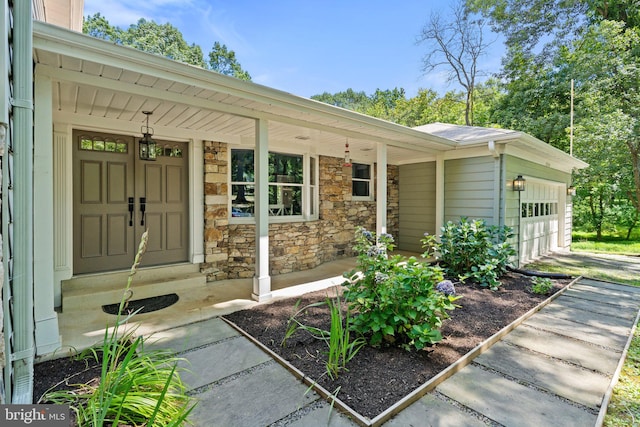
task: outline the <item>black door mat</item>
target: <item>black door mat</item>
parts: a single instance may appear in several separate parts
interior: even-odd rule
[[[160,310],[168,307],[174,304],[179,300],[179,296],[175,293],[129,301],[123,311],[125,315],[140,309],[139,314],[147,313]],[[120,303],[114,303],[116,304],[103,305],[102,310],[108,314],[117,315]]]

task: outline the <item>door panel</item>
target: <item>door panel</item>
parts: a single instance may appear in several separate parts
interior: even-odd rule
[[[153,163],[146,162],[138,170],[136,182],[138,195],[146,198],[146,211],[147,217],[146,226],[149,230],[149,240],[147,253],[144,258],[146,265],[154,265],[188,261],[188,161],[186,157],[187,147],[186,143],[171,143],[163,148]]]
[[[127,184],[127,167],[126,163],[120,163],[110,162],[108,165],[108,171],[107,175],[108,183],[107,187],[108,191],[108,199],[109,203],[125,203],[128,196],[126,184]]]
[[[183,262],[188,260],[188,164],[186,143],[172,143],[170,148],[163,147],[155,162],[139,161],[134,138],[108,135],[92,132],[74,131],[73,165],[74,169],[74,274],[128,269],[132,265],[142,233],[149,229],[149,240],[147,250],[142,259],[142,266]]]
[[[83,238],[82,237],[80,249],[82,258],[93,258],[103,256],[102,246],[102,215],[84,215],[80,218],[81,224],[81,230]]]
[[[126,255],[129,251],[130,242],[128,240],[128,216],[123,214],[113,214],[108,216],[108,227],[107,234],[109,237],[107,243],[107,256]]]
[[[85,204],[94,203],[102,203],[102,165],[100,162],[90,161],[80,161],[80,171],[82,190],[82,198],[81,203]]]

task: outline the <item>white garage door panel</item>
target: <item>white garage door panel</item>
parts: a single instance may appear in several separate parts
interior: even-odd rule
[[[521,246],[520,257],[520,262],[527,262],[558,248],[559,215],[558,204],[559,186],[540,182],[527,182],[525,191],[521,192],[521,211],[520,242]]]

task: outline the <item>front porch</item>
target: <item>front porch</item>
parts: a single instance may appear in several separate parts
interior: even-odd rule
[[[207,283],[203,279],[200,284],[186,283],[181,287],[173,287],[170,291],[179,295],[179,301],[166,308],[153,312],[136,315],[130,325],[139,327],[137,333],[146,335],[249,308],[259,303],[252,298],[253,278],[221,280]],[[75,295],[73,304],[68,303],[58,315],[62,347],[53,353],[44,356],[41,360],[60,357],[82,350],[102,341],[106,325],[113,326],[116,316],[105,313],[100,305],[118,302],[117,293],[112,287],[105,295],[109,295],[108,300],[104,300],[95,292],[95,286],[87,286],[83,295]],[[272,276],[272,301],[281,298],[291,297],[341,284],[343,280],[342,274],[356,267],[356,258],[344,258],[322,264],[318,267],[308,270]],[[145,288],[164,285],[151,283],[135,288],[132,300],[160,294]],[[123,290],[126,285],[126,273],[120,276]],[[154,269],[141,270],[141,276]],[[134,287],[137,280],[134,276]],[[191,275],[185,272],[184,276]],[[171,266],[168,270],[176,268]]]

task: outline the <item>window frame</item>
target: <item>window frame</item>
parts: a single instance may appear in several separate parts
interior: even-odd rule
[[[269,223],[281,223],[307,221],[317,220],[319,217],[319,184],[319,156],[307,153],[283,150],[269,150],[269,154],[279,154],[291,156],[302,156],[302,183],[272,182],[268,183],[269,187],[297,187],[301,188],[301,214],[295,215],[268,215]],[[231,224],[255,224],[255,211],[251,216],[235,217],[232,215],[233,205],[232,201],[233,193],[233,187],[236,185],[247,185],[255,187],[255,177],[253,182],[245,182],[233,181],[232,172],[233,168],[231,163],[232,159],[232,152],[235,150],[248,150],[254,152],[254,172],[255,170],[255,147],[230,146],[227,154],[229,191],[228,202],[228,219]],[[310,167],[313,161],[314,167]]]
[[[353,201],[374,201],[374,184],[375,174],[374,163],[352,162],[352,191],[351,193]],[[353,177],[353,172],[355,165],[366,165],[369,169],[369,179],[357,178]],[[354,194],[353,183],[354,181],[363,182],[367,182],[369,195],[367,196],[362,196]]]

